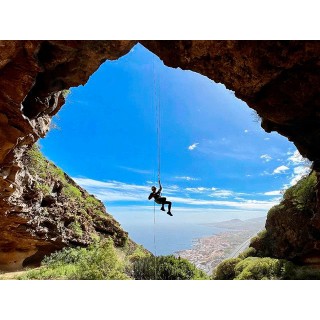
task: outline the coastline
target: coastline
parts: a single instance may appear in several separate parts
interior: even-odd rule
[[[207,237],[196,238],[192,241],[193,243],[191,249],[181,250],[176,252],[173,254],[177,257],[185,258],[209,275],[211,275],[215,267],[224,260],[238,255],[248,247],[250,243],[250,239],[263,228],[264,222],[262,223],[255,223],[246,228],[236,228],[234,229],[230,227],[227,231],[225,227],[221,228],[221,232]],[[231,223],[232,221],[226,221],[226,223]]]

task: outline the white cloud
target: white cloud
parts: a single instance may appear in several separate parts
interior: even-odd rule
[[[273,190],[275,191],[271,191],[263,193],[265,195],[270,196],[281,195],[281,190]]]
[[[178,180],[194,181],[197,181],[201,179],[197,178],[186,176],[175,176],[174,178]]]
[[[86,178],[72,178],[75,182],[88,191],[88,192],[93,194],[102,201],[110,202],[117,201],[146,201],[149,194],[151,192],[150,185],[143,185],[129,184],[124,182],[114,181],[105,181],[107,182]],[[180,188],[175,185],[166,186],[166,184],[163,188],[165,193],[169,195],[178,192]]]
[[[186,188],[184,189],[188,192],[199,193],[203,193],[204,191],[208,191],[212,190],[210,188],[200,187],[188,187],[190,188]]]
[[[216,190],[209,195],[211,197],[226,198],[234,195],[234,192],[229,190],[224,190],[220,189],[222,190]]]
[[[294,154],[290,153],[291,156],[288,159],[288,161],[290,161],[294,164],[299,164],[303,163],[307,161],[308,160],[303,157],[302,157],[298,150],[297,150],[293,153]]]
[[[244,132],[247,133],[250,131],[246,129],[245,128]]]
[[[93,194],[102,201],[112,202],[113,201],[140,201],[145,200],[150,192],[150,186],[143,186],[139,185],[131,184],[115,181],[111,181],[105,182],[92,179],[84,178],[73,178],[73,180],[88,191],[88,192]]]
[[[310,173],[310,168],[306,166],[298,166],[294,168],[294,170],[293,174],[291,178],[290,185],[291,186],[295,185],[302,177]]]
[[[92,179],[88,178],[74,178],[72,179],[81,186],[87,187],[98,188],[105,188],[119,190],[144,190],[149,189],[149,187],[126,183],[117,181],[105,181],[107,182]]]
[[[267,210],[279,203],[276,201],[264,201],[254,200],[236,201],[214,200],[209,200],[189,198],[173,197],[169,199],[174,203],[181,203],[191,205],[201,206],[202,205],[208,205],[225,207],[241,209],[254,210]]]
[[[268,162],[273,159],[272,158],[271,156],[267,154],[264,154],[259,157],[265,161],[266,162]]]
[[[217,189],[213,187],[209,188],[202,187],[181,189],[179,186],[174,185],[172,186],[164,187],[164,196],[168,195],[168,200],[172,201],[173,203],[191,205],[192,207],[207,206],[209,210],[217,207],[221,209],[226,208],[233,208],[241,210],[267,210],[277,203],[273,200],[268,201],[250,200],[245,200],[238,197],[238,201],[234,200],[223,200],[207,199],[204,197],[214,196],[222,198],[223,197],[242,195],[242,193],[237,193],[230,190]],[[148,203],[147,197],[151,191],[149,186],[132,184],[116,181],[101,181],[85,178],[73,178],[81,187],[86,188],[88,192],[93,194],[103,201],[107,203],[128,201],[133,202]],[[202,199],[191,198],[184,194],[183,191],[190,191],[203,195]],[[177,193],[180,195],[176,197]]]
[[[153,173],[152,170],[140,169],[128,167],[123,166],[119,166],[119,168],[129,171],[140,174],[149,174],[149,175]]]
[[[188,193],[201,194],[204,196],[206,196],[212,198],[223,198],[234,197],[244,195],[249,195],[249,194],[237,192],[235,192],[231,190],[220,189],[213,187],[209,188],[209,187],[191,187],[183,189]]]
[[[267,137],[268,138],[264,138],[265,141],[267,141],[271,139]]]
[[[265,170],[261,173],[260,172],[260,176],[272,175],[273,174]]]
[[[189,150],[193,150],[197,147],[199,143],[195,143],[191,145],[188,147]]]
[[[282,165],[278,167],[275,169],[274,168],[273,174],[279,174],[283,173],[288,170],[290,169],[286,166]]]

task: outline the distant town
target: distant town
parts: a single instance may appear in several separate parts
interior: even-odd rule
[[[236,219],[210,224],[215,227],[221,228],[221,233],[207,237],[195,239],[192,248],[176,252],[175,256],[187,259],[199,268],[208,274],[211,274],[215,267],[222,261],[228,258],[235,257],[248,247],[251,239],[254,235],[264,228],[266,217],[265,217],[246,220],[242,220]]]

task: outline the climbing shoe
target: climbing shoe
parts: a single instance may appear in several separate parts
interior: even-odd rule
[[[168,215],[173,216],[171,212],[167,212]]]
[[[166,211],[165,210],[162,206],[160,210],[162,211]]]

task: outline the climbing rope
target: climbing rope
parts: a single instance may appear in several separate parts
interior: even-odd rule
[[[161,112],[160,97],[159,99],[160,93],[160,89],[159,78],[158,81],[158,91],[159,93],[158,100],[156,100],[157,118],[157,144],[158,150],[157,148],[158,162],[158,181],[160,181],[161,173]]]
[[[153,238],[154,242],[154,280],[158,279],[157,278],[157,263],[156,259],[157,255],[156,238],[156,220],[155,205],[155,201],[154,203],[154,240]]]
[[[161,169],[160,162],[160,110],[159,105],[160,107],[159,99],[157,99],[157,86],[155,67],[155,57],[153,57],[153,86],[154,90],[153,99],[153,105],[155,109],[155,124],[157,129],[156,132],[157,136],[156,140],[157,150],[157,162],[158,166],[157,171],[157,176],[158,182],[160,179],[160,167]],[[156,236],[156,210],[155,200],[154,203],[154,240],[153,238],[154,244],[154,278],[156,281],[157,277],[157,257]],[[154,181],[156,185],[155,177],[156,179],[155,170],[154,173]]]

